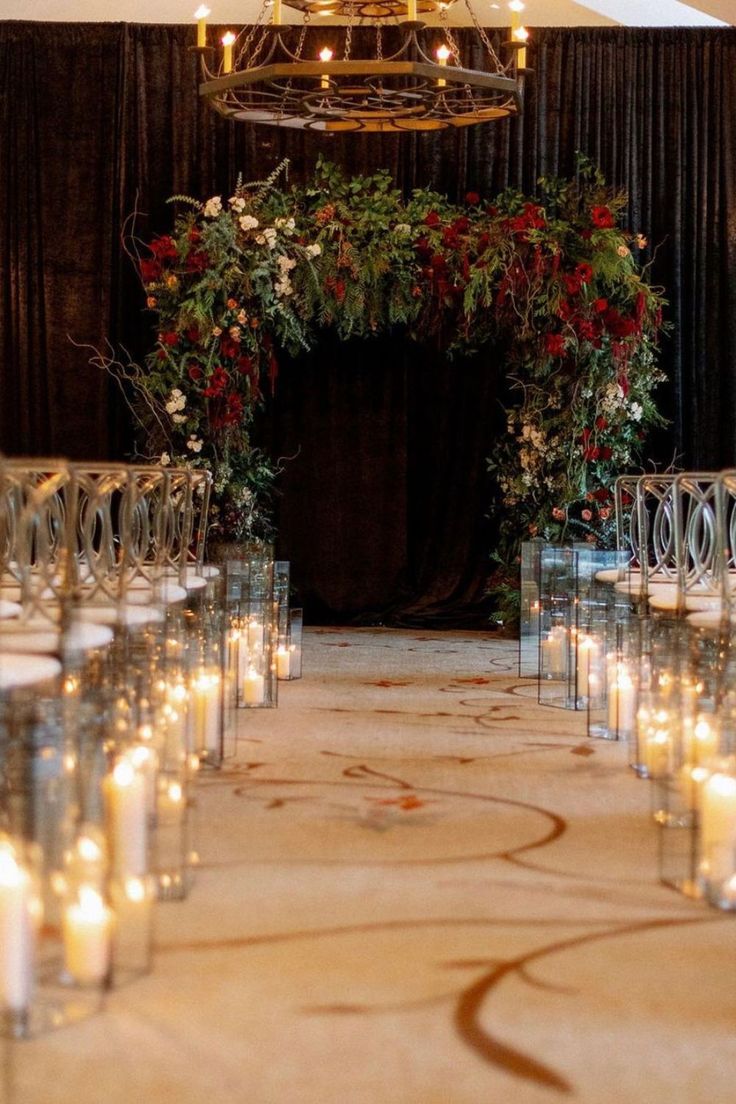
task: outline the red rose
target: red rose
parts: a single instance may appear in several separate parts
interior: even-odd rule
[[[552,516],[554,520],[561,521],[565,519],[565,510],[559,507],[553,507],[552,512]]]
[[[592,511],[586,508],[581,511],[581,516],[582,520],[587,521],[591,521],[593,516]]]
[[[155,259],[151,260],[143,258],[140,262],[140,270],[141,278],[145,284],[153,283],[161,277],[162,271],[160,263]]]
[[[200,230],[196,228],[192,228],[188,234],[188,239],[191,243],[195,244],[200,241],[202,236]]]
[[[549,356],[563,356],[565,352],[566,342],[564,335],[557,333],[547,333],[544,338],[545,350]]]
[[[597,429],[602,431],[606,429],[608,424],[606,418],[600,415],[596,420],[595,424]]]
[[[596,491],[592,492],[592,497],[598,502],[606,502],[610,500],[610,492],[605,488],[598,488]]]
[[[435,211],[430,211],[425,217],[424,221],[425,225],[431,227],[435,227],[439,225],[441,221],[439,214]]]
[[[178,335],[172,331],[159,334],[159,339],[162,344],[173,348],[178,342]]]
[[[611,516],[611,509],[608,507],[602,507],[599,512],[600,518],[605,521]]]
[[[601,458],[605,461],[610,460],[612,456],[612,451],[611,447],[607,446],[603,446],[600,451]]]
[[[228,381],[228,374],[223,367],[219,366],[214,368],[208,382],[208,386],[203,390],[203,394],[207,397],[216,397],[222,394]]]
[[[619,311],[614,308],[610,308],[603,314],[603,319],[606,327],[609,333],[616,337],[623,338],[630,336],[636,332],[638,328],[635,320],[621,315]]]
[[[197,344],[200,339],[200,332],[197,325],[193,324],[185,330],[185,338],[193,344]]]
[[[593,275],[593,270],[590,264],[586,262],[581,262],[576,267],[575,272],[583,285],[589,283]]]
[[[592,341],[597,336],[596,332],[596,328],[593,322],[582,318],[575,323],[575,329],[579,340],[585,340]]]
[[[608,308],[608,300],[604,298],[597,298],[592,302],[591,307],[593,311],[597,313],[601,313],[605,312]]]
[[[238,356],[240,348],[240,344],[228,335],[223,335],[220,341],[220,354],[224,357],[232,359]]]
[[[594,225],[598,228],[612,228],[615,224],[613,215],[608,206],[594,206],[591,211],[591,218]]]
[[[470,220],[465,216],[461,216],[455,220],[452,225],[452,230],[456,233],[466,233],[470,226]]]
[[[201,379],[203,375],[203,369],[195,362],[191,362],[188,371],[188,375],[191,381],[195,382]]]
[[[466,192],[465,201],[467,205],[473,206],[478,205],[480,201],[480,197],[478,193],[473,191]]]
[[[569,295],[578,295],[581,289],[582,283],[579,277],[576,273],[571,274],[565,274],[563,277],[564,284]]]
[[[151,243],[150,248],[155,257],[161,260],[173,260],[178,258],[178,254],[176,246],[170,236],[166,235],[156,239]]]
[[[191,250],[186,259],[186,266],[189,271],[196,272],[201,272],[207,269],[211,263],[209,257],[206,252],[195,250]]]

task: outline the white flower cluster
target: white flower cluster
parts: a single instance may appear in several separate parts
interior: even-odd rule
[[[231,208],[237,213],[241,213],[245,207],[245,200],[242,196],[231,196],[228,202]]]
[[[293,286],[289,274],[292,269],[296,266],[296,260],[285,255],[280,255],[276,258],[280,273],[279,278],[274,286],[274,290],[277,297],[289,297],[293,292]]]
[[[186,443],[186,447],[190,450],[195,453],[201,452],[203,445],[203,440],[197,438],[195,434],[191,434]]]
[[[395,225],[394,229],[394,233],[398,235],[407,235],[411,233],[411,226],[408,224],[400,223]]]
[[[204,206],[204,216],[207,218],[215,218],[222,212],[222,200],[220,196],[214,196],[207,200]]]
[[[642,407],[639,403],[634,401],[635,402],[630,403],[628,410],[630,418],[638,423],[641,419],[644,412]]]
[[[282,230],[287,236],[291,236],[294,232],[296,224],[294,217],[290,217],[286,218],[276,218],[274,221],[275,228]]]
[[[168,452],[165,451],[161,454],[159,462],[161,466],[168,466],[171,462],[171,458]]]
[[[277,241],[277,230],[269,227],[263,230],[263,232],[257,235],[255,240],[260,245],[267,244],[269,249],[275,249]]]
[[[314,243],[305,247],[305,251],[306,255],[310,258],[316,257],[320,255],[322,251],[321,245],[318,243]]]
[[[621,385],[615,382],[611,382],[607,386],[603,394],[601,401],[601,409],[602,413],[610,415],[619,413],[625,406],[625,394]]]
[[[175,388],[171,391],[169,399],[165,406],[166,412],[172,416],[172,420],[177,424],[180,424],[186,420],[186,416],[180,413],[186,406],[186,397],[179,388]]]
[[[243,215],[238,220],[240,226],[243,231],[249,231],[258,228],[259,224],[259,220],[255,217],[251,215]]]

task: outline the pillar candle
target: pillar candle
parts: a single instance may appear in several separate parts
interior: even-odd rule
[[[113,871],[120,877],[146,875],[148,864],[147,798],[146,779],[129,758],[123,757],[104,781],[103,786]]]
[[[82,886],[79,891],[78,900],[65,908],[62,921],[65,968],[74,980],[81,985],[98,984],[103,981],[109,971],[113,914],[98,892],[91,887]]]
[[[143,776],[145,783],[147,812],[152,815],[155,813],[156,795],[156,785],[158,769],[158,756],[156,750],[151,745],[139,744],[131,748],[128,753],[134,766]]]
[[[726,882],[736,871],[736,777],[717,771],[706,780],[701,789],[701,809],[700,836],[701,854],[704,864],[703,870],[710,883]]]
[[[158,795],[158,810],[159,818],[170,824],[180,818],[185,808],[185,797],[182,784],[176,780],[165,780],[164,784],[160,787]]]
[[[282,9],[281,0],[274,0],[273,6],[272,21],[274,25],[280,25],[282,20]]]
[[[566,630],[561,627],[554,627],[548,637],[542,641],[542,672],[548,678],[560,680],[565,679],[566,667],[566,651],[567,641]]]
[[[407,7],[407,17],[408,21],[417,21],[417,4],[416,0],[408,0]]]
[[[636,688],[630,675],[623,664],[615,663],[610,666],[607,691],[607,723],[609,732],[616,732],[619,736],[631,734],[634,728],[636,701]]]
[[[191,693],[192,703],[194,748],[203,750],[214,751],[219,750],[221,733],[220,716],[220,681],[218,673],[203,673],[194,681]]]
[[[246,704],[255,705],[262,704],[264,700],[264,677],[251,668],[243,682],[243,699]]]
[[[16,859],[12,847],[0,845],[0,1006],[17,1013],[27,1008],[31,997],[33,974],[32,880],[29,873]]]
[[[257,619],[248,622],[248,647],[255,649],[259,649],[263,647],[264,628],[263,623]]]
[[[719,743],[718,731],[716,725],[700,714],[693,727],[689,742],[689,747],[684,747],[685,755],[688,761],[701,767],[717,754]]]
[[[683,802],[687,811],[694,812],[699,808],[700,800],[700,788],[708,776],[708,771],[704,768],[699,766],[683,765],[679,773],[679,787]]]
[[[581,697],[588,697],[590,693],[590,674],[599,654],[599,645],[591,638],[587,636],[581,636],[578,640],[576,651],[577,663],[577,694]]]
[[[645,768],[649,778],[659,778],[666,777],[670,771],[670,760],[672,748],[672,739],[668,729],[656,728],[647,734],[641,744],[642,752],[642,764]]]
[[[276,653],[277,675],[280,680],[288,680],[290,676],[290,653],[288,649],[285,645],[280,645]]]

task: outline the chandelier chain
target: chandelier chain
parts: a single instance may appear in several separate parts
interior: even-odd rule
[[[465,0],[465,5],[469,13],[475,28],[484,45],[490,58],[499,70],[504,71],[504,67],[494,48],[486,31],[480,24],[478,18],[469,1]]]

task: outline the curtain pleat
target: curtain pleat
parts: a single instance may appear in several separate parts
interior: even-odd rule
[[[669,377],[660,401],[672,424],[650,444],[654,458],[705,468],[736,463],[736,29],[545,28],[534,30],[525,114],[519,119],[423,136],[324,136],[224,122],[199,101],[191,26],[4,22],[0,31],[0,448],[10,453],[60,453],[79,458],[122,456],[132,445],[132,427],[123,396],[102,371],[90,365],[90,347],[123,347],[139,361],[153,340],[140,287],[123,248],[123,233],[134,211],[136,233],[144,239],[172,224],[169,195],[228,193],[238,176],[262,180],[285,157],[293,180],[308,177],[320,152],[355,173],[386,167],[405,191],[426,184],[460,201],[468,189],[490,195],[510,186],[532,191],[539,175],[572,174],[578,150],[595,159],[611,183],[629,192],[628,226],[650,238],[651,279],[666,288],[670,332],[663,342],[662,363]],[[277,505],[281,554],[292,557],[297,582],[309,609],[319,618],[464,623],[483,616],[483,588],[494,534],[484,515],[489,492],[484,463],[502,426],[496,395],[503,368],[489,353],[471,362],[450,363],[397,339],[345,348],[327,334],[313,355],[283,366],[277,396],[259,423],[258,435],[274,454],[288,456]],[[478,65],[472,30],[457,30],[463,56]]]

